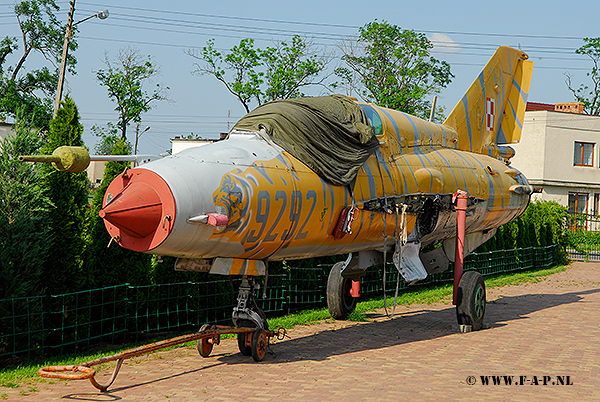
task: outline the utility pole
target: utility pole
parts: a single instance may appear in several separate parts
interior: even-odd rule
[[[68,48],[70,43],[70,38],[72,34],[73,21],[73,17],[75,8],[75,0],[70,0],[70,8],[68,16],[68,21],[65,36],[62,58],[61,65],[59,73],[59,77],[56,97],[55,101],[53,114],[53,118],[55,118],[61,101],[64,82],[66,64],[68,52]]]
[[[75,23],[73,23],[73,19],[75,8],[75,0],[70,0],[70,8],[68,16],[67,28],[66,29],[61,64],[59,72],[59,77],[53,113],[53,118],[55,118],[61,101],[64,84],[66,65],[71,35],[72,37],[73,27],[89,19],[96,17],[100,19],[106,19],[109,15],[108,9],[102,10]]]

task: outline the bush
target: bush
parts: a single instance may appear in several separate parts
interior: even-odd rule
[[[497,233],[490,240],[479,247],[476,252],[492,251],[541,246],[548,246],[554,244],[559,244],[559,263],[566,263],[566,254],[567,236],[564,229],[564,223],[568,214],[566,208],[553,201],[532,201],[522,215],[516,219],[498,228]]]

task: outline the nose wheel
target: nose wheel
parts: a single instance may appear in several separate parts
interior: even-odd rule
[[[482,328],[486,305],[486,294],[485,285],[483,277],[479,272],[473,271],[468,271],[463,273],[458,287],[456,308],[458,324],[463,325],[470,325],[474,331]]]
[[[252,356],[252,345],[253,333],[239,333],[237,337],[238,347],[241,354],[245,356]],[[244,327],[255,328],[256,324],[249,320],[238,320],[238,327]]]
[[[265,356],[269,341],[268,323],[265,315],[262,309],[257,305],[254,292],[259,288],[250,277],[243,276],[238,295],[238,304],[233,310],[232,319],[236,327],[241,328],[256,328],[255,332],[239,333],[237,340],[240,353],[245,356],[252,356],[255,361],[261,361]]]
[[[262,361],[266,354],[267,348],[268,348],[269,340],[268,332],[263,330],[256,330],[252,337],[251,354],[253,358],[256,362]]]

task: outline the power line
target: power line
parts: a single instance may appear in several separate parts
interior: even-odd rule
[[[190,27],[200,29],[227,29],[228,31],[256,33],[261,34],[273,33],[277,34],[310,35],[316,36],[322,39],[343,39],[349,35],[343,34],[327,33],[316,31],[302,31],[285,29],[262,27],[243,26],[230,24],[208,23],[204,22],[170,19],[157,17],[141,16],[115,16],[113,19],[139,23],[153,24],[159,22],[163,22],[167,23],[171,26]]]
[[[285,20],[245,17],[220,15],[201,13],[196,13],[187,11],[183,12],[179,11],[131,7],[93,3],[81,2],[80,4],[96,7],[108,7],[112,9],[117,9],[135,11],[135,15],[114,16],[113,18],[137,22],[143,18],[158,21],[169,21],[179,24],[184,23],[196,25],[201,24],[194,21],[184,21],[159,17],[155,17],[144,15],[140,15],[139,12],[189,16],[219,19],[238,21],[246,21],[277,24],[284,24],[304,26],[351,29],[356,30],[361,27],[355,25],[324,23],[308,22]],[[432,30],[424,30],[414,29],[418,32],[427,33],[439,33],[449,35],[459,35],[485,37],[497,37],[520,38],[552,40],[583,40],[583,37],[573,36],[549,35],[523,34],[500,33]],[[322,39],[330,40],[334,38],[340,38],[345,35],[340,34],[309,31],[298,31],[282,29],[277,29],[262,26],[258,27],[245,27],[246,31],[249,28],[261,33],[262,31],[295,33],[305,35],[310,34],[323,36]],[[229,29],[239,30],[238,25],[224,24],[210,24],[217,27],[229,27]],[[12,5],[8,3],[2,4],[6,6]]]
[[[167,118],[171,117],[182,118],[226,118],[228,117],[225,115],[209,115],[181,114],[183,115],[168,113],[170,114],[159,114],[153,113],[153,117],[163,117]],[[88,115],[116,115],[118,112],[92,112],[94,111],[85,113]],[[240,119],[243,116],[239,116]]]
[[[200,49],[201,47],[194,45],[176,44],[145,41],[107,38],[108,37],[97,38],[99,37],[79,36],[79,39],[124,43],[140,45],[158,46],[185,49]],[[541,56],[538,54],[551,54],[556,53],[549,51],[541,51],[531,52],[527,51],[531,59],[553,60],[574,61],[578,61],[574,58],[566,58],[546,56]],[[493,51],[498,46],[491,44],[479,47],[465,47],[465,49],[480,50],[486,50]],[[463,56],[488,57],[490,55],[479,53],[462,52],[458,53]],[[447,54],[455,54],[455,51],[444,51],[444,49],[439,47],[432,50],[435,52]],[[467,65],[481,66],[481,64],[457,63],[451,63],[451,65]],[[334,59],[340,59],[341,55],[329,55]],[[220,48],[216,49],[220,51],[227,51],[230,49]],[[556,52],[558,54],[571,54],[567,52]],[[589,70],[589,69],[574,67],[573,69]]]
[[[297,34],[313,35],[316,38],[326,40],[342,40],[349,37],[344,35],[314,32],[307,32],[276,29],[260,28],[232,26],[228,24],[209,24],[216,28],[205,27],[206,23],[199,27],[197,22],[183,21],[154,17],[148,17],[151,21],[143,20],[145,16],[127,17],[114,16],[114,19],[145,24],[154,24],[158,21],[166,21],[172,26],[177,26],[185,28],[195,28],[195,31],[163,28],[154,26],[150,27],[130,25],[124,26],[118,24],[104,23],[106,25],[124,28],[148,30],[193,35],[204,34],[219,37],[238,39],[247,38],[250,34],[263,36],[269,36],[268,32],[274,33],[279,35],[292,33]],[[453,50],[456,45],[467,49],[494,50],[499,44],[491,43],[457,42],[435,42],[438,49],[450,46]],[[522,45],[529,52],[536,51],[537,53],[548,54],[567,54],[571,55],[575,52],[575,47],[565,47],[534,45]],[[145,44],[150,44],[164,46],[173,46],[185,48],[198,48],[198,46],[191,45],[187,46],[166,44],[162,43],[139,42]],[[244,35],[233,35],[220,33],[224,30],[231,32],[242,32]],[[519,35],[511,34],[501,35],[503,36],[514,37],[519,37]],[[529,35],[529,37],[546,37],[550,38],[550,36],[535,35]],[[487,36],[492,36],[495,34],[484,34]],[[258,38],[258,40],[267,40],[264,38]],[[442,32],[440,31],[427,31],[430,32]],[[316,44],[319,45],[328,46],[324,44]],[[468,34],[477,34],[475,33],[465,33]],[[459,33],[455,31],[452,33]]]
[[[93,3],[88,3],[82,2],[79,4],[83,4],[100,7],[106,7],[136,11],[153,12],[164,14],[169,14],[204,17],[211,18],[230,19],[228,20],[261,22],[296,25],[328,27],[335,28],[358,29],[359,26],[339,24],[304,22],[269,19],[246,17],[228,16],[199,13],[187,12],[182,12],[170,10],[164,10],[144,8],[131,7],[112,5]]]
[[[321,23],[296,21],[246,17],[220,15],[177,11],[143,8],[111,5],[107,7],[113,8],[136,11],[152,12],[164,14],[168,14],[214,18],[239,21],[263,22],[277,24],[285,24],[305,26],[312,26],[336,28],[353,29],[357,30],[361,26],[343,24]],[[491,33],[457,31],[425,30],[416,29],[416,31],[424,33],[437,33],[458,35],[477,36],[506,37],[522,38],[541,39],[564,40],[583,40],[583,37],[573,36],[547,35],[523,34]],[[106,4],[80,2],[83,4],[106,8]]]
[[[565,40],[583,40],[583,37],[569,36],[538,35],[528,34],[515,34],[493,33],[468,32],[454,31],[427,30],[418,30],[419,32],[428,33],[438,33],[454,35],[482,36],[505,37],[523,38],[538,39]]]
[[[263,28],[241,27],[237,28],[231,27],[227,28],[227,32],[241,32],[245,35],[230,35],[221,33],[221,25],[215,24],[215,28],[205,27],[192,27],[200,30],[204,30],[209,32],[197,32],[163,28],[138,26],[132,25],[124,26],[117,24],[104,23],[104,25],[117,26],[123,28],[148,30],[174,33],[181,34],[188,34],[197,35],[203,33],[210,36],[238,39],[248,38],[250,34],[268,36],[269,31],[275,33],[286,34],[290,33],[298,35],[312,36],[317,39],[339,41],[346,39],[357,40],[356,36],[341,35],[315,32],[307,32],[284,30],[271,30]],[[438,48],[447,46],[453,48],[457,45],[462,48],[477,49],[495,49],[500,45],[496,43],[482,43],[454,41],[445,43],[437,41],[436,43]],[[520,47],[546,53],[567,54],[573,54],[577,48],[573,47],[565,47],[534,45],[523,45]],[[114,19],[134,22],[151,23],[134,18],[120,17]],[[188,25],[174,23],[173,26],[180,26],[185,27]],[[326,44],[316,43],[318,45],[327,46]],[[216,33],[210,32],[217,29]],[[259,40],[265,40],[265,38],[259,38]],[[227,25],[222,26],[227,27]]]
[[[287,24],[305,26],[312,26],[351,29],[357,30],[361,26],[354,25],[322,23],[307,22],[284,20],[244,17],[219,15],[198,13],[174,11],[170,10],[150,9],[120,6],[109,6],[113,8],[137,11],[153,12],[164,14],[169,14],[204,17],[240,21],[248,21],[279,24]],[[426,30],[414,29],[418,32],[427,33],[437,33],[457,35],[476,36],[499,37],[527,38],[534,39],[567,40],[583,40],[583,37],[573,36],[549,35],[523,34],[491,33],[456,31]],[[102,6],[102,5],[94,3],[81,3],[84,4]]]
[[[267,29],[241,28],[227,28],[227,32],[242,32],[246,35],[225,35],[220,33],[221,28],[196,28],[199,29],[205,29],[209,30],[218,29],[217,33],[211,33],[212,36],[232,38],[238,39],[247,38],[248,34],[263,35],[269,35],[263,31]],[[453,48],[458,44],[461,48],[476,49],[494,49],[498,47],[498,44],[488,43],[460,42],[437,42],[437,47],[449,47]],[[577,48],[571,47],[541,46],[537,45],[524,45],[526,49],[536,50],[541,53],[560,54],[573,54]],[[131,25],[124,27],[118,24],[104,23],[104,25],[112,26],[116,26],[124,28],[137,29],[193,35],[199,34],[199,32],[194,32],[163,28],[136,26]],[[311,34],[316,36],[314,38],[328,40],[341,40],[349,38],[348,36],[323,34],[321,33],[312,32],[303,34]],[[118,17],[114,19],[127,21],[140,22],[138,19]],[[274,32],[291,33],[297,34],[302,33],[297,31],[279,30],[274,30]],[[174,26],[186,26],[175,23]],[[319,45],[326,46],[324,44]]]
[[[277,34],[298,34],[311,35],[326,40],[341,40],[349,36],[345,35],[330,33],[298,31],[283,29],[276,29],[265,27],[241,27],[229,24],[208,24],[215,28],[205,27],[208,23],[200,23],[196,21],[190,21],[140,15],[131,16],[127,15],[122,16],[116,15],[112,19],[145,24],[153,24],[160,21],[167,22],[172,26],[176,26],[208,30],[210,32],[216,29],[216,33],[209,33],[213,36],[238,39],[246,37],[249,35],[233,35],[221,34],[222,28],[226,28],[227,32],[241,32],[264,36],[269,32]],[[190,16],[201,16],[205,17],[280,23],[291,23],[299,25],[307,25],[352,28],[358,28],[357,26],[336,24],[314,23],[305,23],[294,21],[273,20],[256,18],[226,16],[165,10],[147,9],[119,6],[110,6],[120,9]],[[583,39],[577,37],[567,36],[502,34],[454,31],[424,30],[423,33],[440,33],[460,35],[492,36],[543,39]],[[538,53],[557,54],[572,54],[575,49],[562,47],[548,46],[537,46],[531,45],[524,48],[538,51]],[[104,22],[103,25],[125,28],[149,30],[182,34],[201,34],[198,32],[152,27],[134,26],[130,25],[126,26]],[[452,42],[464,48],[475,49],[491,49],[496,48],[498,44],[484,44],[468,42]],[[188,46],[130,41],[130,43],[150,44],[164,46],[173,46],[189,48],[197,48],[197,46]],[[82,3],[86,4],[95,5],[95,3]],[[438,49],[444,45],[437,45]]]

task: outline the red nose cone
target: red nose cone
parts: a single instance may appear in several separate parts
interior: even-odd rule
[[[158,226],[162,217],[162,204],[160,198],[151,186],[143,182],[133,182],[120,193],[112,199],[108,205],[100,211],[100,217],[111,223],[132,237],[143,238],[154,232]]]
[[[118,176],[109,186],[105,196],[103,209],[99,213],[109,233],[121,246],[136,251],[149,251],[161,244],[171,232],[176,213],[174,197],[168,185],[157,173],[141,168],[136,168]]]

